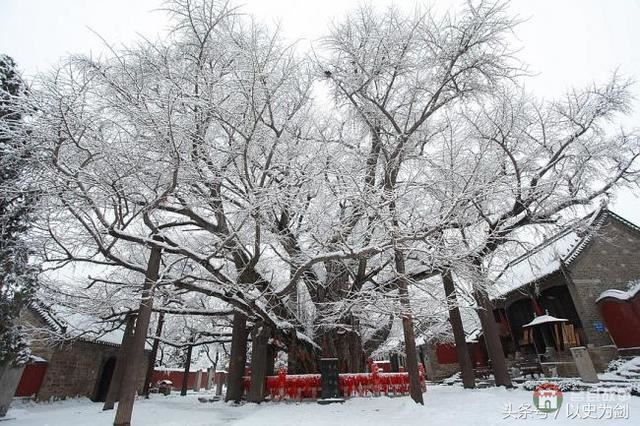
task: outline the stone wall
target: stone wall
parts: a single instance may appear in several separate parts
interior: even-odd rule
[[[640,232],[634,230],[614,219],[608,218],[605,224],[582,254],[569,266],[571,279],[569,284],[573,296],[575,291],[574,301],[584,327],[585,333],[589,344],[597,346],[611,345],[612,341],[606,331],[597,331],[594,325],[603,321],[596,305],[595,301],[602,292],[608,289],[617,289],[626,290],[628,281],[640,279],[640,264],[639,260],[640,248]]]

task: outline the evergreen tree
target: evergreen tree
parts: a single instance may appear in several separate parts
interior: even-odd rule
[[[0,55],[0,365],[11,363],[18,365],[26,362],[30,354],[26,337],[17,322],[19,312],[32,296],[35,286],[37,269],[29,261],[29,247],[25,237],[29,228],[30,212],[36,198],[28,171],[31,155],[27,138],[15,137],[25,131],[21,102],[27,94],[27,89],[16,68],[14,61],[6,55]]]

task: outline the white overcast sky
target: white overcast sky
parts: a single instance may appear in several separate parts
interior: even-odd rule
[[[621,121],[627,127],[640,126],[640,0],[513,0],[510,7],[513,13],[527,20],[517,27],[515,35],[521,48],[520,57],[538,75],[526,83],[529,89],[547,98],[558,96],[571,86],[583,86],[595,81],[603,81],[617,68],[624,75],[637,81],[634,90],[636,97],[634,114]],[[162,0],[0,0],[0,51],[13,57],[26,76],[45,71],[67,53],[91,52],[98,53],[105,51],[102,42],[92,31],[96,32],[112,44],[125,43],[135,39],[138,33],[152,39],[162,33],[167,24],[166,14],[155,10],[162,7]],[[331,19],[339,19],[348,11],[358,5],[358,0],[239,0],[234,3],[244,5],[243,10],[268,23],[279,23],[286,36],[293,40],[313,41],[324,34]],[[613,210],[640,224],[640,198],[626,192],[618,194]],[[372,4],[383,7],[392,3],[409,8],[420,2],[412,0],[373,0]],[[435,0],[437,8],[456,7],[462,3],[458,0]]]

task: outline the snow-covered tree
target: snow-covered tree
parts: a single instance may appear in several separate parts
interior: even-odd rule
[[[418,402],[423,402],[419,388],[413,322],[408,292],[409,274],[407,254],[416,240],[428,241],[440,233],[461,214],[465,212],[467,191],[451,194],[449,199],[437,199],[433,171],[439,167],[433,159],[440,150],[435,137],[446,128],[446,111],[460,104],[475,102],[484,95],[490,94],[501,81],[515,78],[519,69],[512,56],[512,50],[506,41],[506,35],[513,28],[514,20],[507,15],[504,4],[481,2],[477,4],[469,3],[460,13],[440,15],[419,11],[409,16],[392,7],[381,14],[371,7],[362,7],[335,27],[323,44],[327,53],[319,62],[319,67],[332,84],[337,101],[351,109],[356,117],[365,125],[370,135],[370,151],[366,163],[371,171],[364,177],[369,192],[378,187],[385,210],[386,231],[393,248],[393,263],[402,311],[408,367],[412,380],[412,397]],[[361,204],[357,202],[348,207],[347,223],[352,230],[360,220],[366,220]],[[419,214],[412,214],[417,209],[423,209]]]
[[[31,212],[36,194],[33,187],[34,176],[30,175],[32,150],[28,138],[15,137],[19,134],[25,135],[26,129],[23,115],[18,102],[27,95],[27,88],[21,77],[13,60],[5,55],[0,55],[0,365],[26,363],[30,354],[26,337],[17,322],[20,311],[28,302],[35,288],[37,269],[30,260],[31,248],[27,236],[31,219]]]
[[[53,72],[38,79],[30,96],[21,99],[20,107],[29,114],[30,133],[8,126],[11,139],[36,146],[43,180],[37,231],[47,267],[43,290],[54,303],[83,311],[117,327],[132,313],[138,313],[137,344],[151,333],[167,360],[191,346],[222,345],[229,351],[230,377],[227,399],[240,400],[250,332],[253,380],[259,384],[271,366],[267,346],[287,351],[290,372],[314,372],[320,355],[339,357],[342,371],[363,371],[366,358],[387,338],[394,323],[401,319],[414,400],[421,402],[413,323],[431,324],[448,311],[455,336],[465,342],[455,297],[475,297],[499,384],[510,385],[489,320],[492,259],[505,244],[522,237],[516,232],[526,226],[552,221],[569,207],[592,203],[619,184],[635,181],[636,138],[631,134],[609,137],[604,123],[628,108],[627,84],[617,79],[605,86],[574,92],[565,101],[543,104],[521,94],[520,66],[508,37],[515,24],[504,3],[470,2],[457,13],[382,11],[363,6],[335,25],[309,58],[285,42],[278,31],[261,24],[223,2],[173,0],[166,4],[173,27],[167,38],[112,50],[102,58],[74,55]],[[165,331],[154,337],[153,312],[165,319]],[[431,288],[434,282],[443,286],[447,302]],[[259,385],[250,394],[257,401],[261,400]],[[436,273],[445,279],[421,282]]]
[[[502,372],[496,372],[502,384],[509,384],[504,360],[496,362],[503,356],[496,324],[493,319],[490,295],[492,284],[505,266],[505,261],[527,246],[526,228],[536,228],[541,238],[548,238],[557,227],[584,226],[571,210],[586,207],[595,208],[621,187],[637,187],[639,176],[640,138],[636,131],[611,130],[618,116],[630,112],[630,82],[614,74],[608,83],[572,90],[562,99],[543,103],[516,86],[502,87],[491,100],[475,110],[466,112],[466,123],[470,129],[467,143],[473,155],[465,160],[483,172],[475,177],[479,184],[486,189],[474,200],[474,210],[480,220],[462,224],[449,240],[465,243],[469,257],[458,264],[460,272],[471,285],[494,367],[502,365]]]

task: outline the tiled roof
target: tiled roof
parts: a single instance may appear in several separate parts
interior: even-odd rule
[[[112,346],[120,346],[124,335],[124,331],[122,327],[114,328],[113,324],[88,315],[76,313],[62,307],[56,306],[47,306],[40,302],[35,301],[28,306],[49,326],[52,331],[64,338],[104,344]]]
[[[499,297],[526,285],[540,280],[560,270],[562,265],[570,265],[582,254],[592,241],[605,222],[608,217],[640,233],[639,227],[609,210],[599,209],[590,215],[586,233],[580,233],[573,229],[566,229],[556,234],[544,242],[509,262],[506,268],[496,280],[496,289],[495,296]]]

